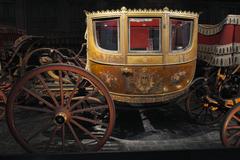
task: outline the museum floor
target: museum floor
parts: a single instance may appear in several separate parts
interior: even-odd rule
[[[220,137],[220,124],[222,123],[207,126],[199,125],[190,122],[187,116],[183,110],[177,105],[170,104],[165,106],[162,106],[156,109],[140,110],[117,110],[117,118],[114,131],[109,141],[105,145],[100,152],[124,151],[156,151],[163,150],[161,151],[172,150],[181,150],[216,149],[220,149],[224,147],[221,142]],[[0,123],[0,154],[11,154],[26,153],[15,141],[9,132],[5,120]]]

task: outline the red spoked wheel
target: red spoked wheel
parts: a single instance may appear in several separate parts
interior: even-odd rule
[[[2,120],[4,118],[5,114],[5,106],[7,98],[6,98],[5,94],[1,91],[0,92],[0,120]]]
[[[221,139],[223,144],[227,147],[240,147],[240,103],[238,103],[230,110],[226,116],[226,117],[222,126],[221,135]]]
[[[64,152],[84,152],[101,150],[99,149],[105,144],[112,132],[115,121],[115,107],[107,88],[105,86],[99,79],[92,74],[81,68],[74,66],[59,64],[53,64],[44,66],[43,66],[28,72],[14,85],[8,97],[7,106],[7,120],[10,131],[18,143],[28,152],[45,152],[49,153]],[[59,77],[58,82],[49,75],[49,71],[53,72]]]

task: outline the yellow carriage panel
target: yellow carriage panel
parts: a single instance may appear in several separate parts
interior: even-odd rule
[[[87,18],[87,43],[88,47],[87,52],[87,69],[101,79],[107,86],[114,100],[123,102],[134,103],[151,103],[167,101],[177,97],[186,91],[194,76],[196,64],[197,50],[197,38],[198,14],[189,12],[170,11],[167,7],[162,10],[133,10],[122,7],[121,10],[110,11],[86,12]]]

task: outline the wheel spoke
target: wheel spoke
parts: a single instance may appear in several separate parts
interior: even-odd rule
[[[50,107],[48,108],[54,110],[55,108],[52,104],[48,102],[38,95],[32,91],[24,87],[23,86],[23,90],[24,90],[31,95],[37,99],[45,104],[46,104],[47,107]]]
[[[84,101],[88,101],[89,100],[94,101],[101,104],[103,102],[97,98],[93,97],[88,97],[87,100]],[[74,100],[80,100],[84,98],[86,96],[80,96],[72,98]]]
[[[62,72],[63,71],[59,70],[59,83],[60,91],[61,103],[61,107],[65,106],[64,105],[64,101],[63,88],[63,83],[62,76]]]
[[[197,113],[190,113],[196,116],[195,117],[199,118],[202,113],[203,113],[204,109],[202,108],[201,107],[201,111]]]
[[[192,109],[191,110],[191,111],[195,111],[202,108],[203,107],[200,106],[196,107]]]
[[[71,132],[74,137],[74,138],[76,141],[81,150],[84,151],[84,147],[80,140],[79,139],[71,124],[69,123],[67,123],[68,126]]]
[[[105,127],[109,126],[107,125],[109,124],[105,123],[95,120],[84,117],[76,116],[72,116],[73,119],[77,119],[83,121],[85,121],[91,123],[95,125],[97,124],[101,125]]]
[[[88,108],[79,109],[72,111],[72,114],[75,114],[85,112],[89,112],[101,109],[105,109],[108,108],[108,105],[101,105],[99,106]]]
[[[238,125],[231,125],[233,126],[229,126],[228,125],[227,130],[236,129],[240,129],[240,126]]]
[[[83,79],[80,83],[79,87],[82,88],[84,88],[88,82],[86,79]]]
[[[61,136],[62,142],[62,151],[65,152],[65,124],[63,124],[61,129],[62,133],[62,138]]]
[[[230,141],[235,137],[240,135],[240,132],[239,131],[229,137],[228,140],[229,141]]]
[[[30,106],[16,105],[16,107],[24,110],[34,111],[48,113],[53,113],[53,111],[47,109],[32,107]]]
[[[90,97],[92,97],[96,92],[97,94],[97,90],[95,88],[94,91],[90,93],[83,98],[79,100],[74,104],[70,107],[71,112],[73,110],[85,100],[86,100]]]
[[[67,106],[70,106],[71,101],[79,85],[81,81],[80,82],[81,78],[79,76],[76,83],[76,85],[74,87],[73,91],[72,91],[67,103]]]
[[[240,118],[234,115],[233,114],[233,118],[239,122],[240,122]]]
[[[58,131],[58,125],[57,127],[56,125],[52,131],[51,137],[50,138],[45,147],[44,151],[46,152],[49,148],[53,141],[56,135],[57,129]]]
[[[50,121],[44,125],[39,129],[36,131],[30,136],[26,139],[27,142],[31,141],[34,137],[38,136],[41,132],[43,132],[49,128],[53,125],[52,121]]]
[[[190,99],[190,103],[193,103],[194,105],[200,103],[198,102],[202,102],[197,98],[199,97],[196,97],[196,95],[191,94],[191,96],[195,96]]]
[[[53,94],[50,90],[48,86],[44,80],[44,79],[40,74],[37,76],[38,78],[41,82],[44,87],[54,102],[57,107],[61,107],[60,106],[58,102]]]
[[[71,79],[68,74],[67,71],[63,71],[63,72],[65,75],[64,74],[65,78],[64,76],[63,81],[67,82],[71,82]],[[62,63],[62,62],[61,61],[61,63]]]
[[[72,119],[70,122],[77,126],[79,129],[83,131],[92,138],[96,140],[98,143],[100,140],[88,130],[84,127],[74,120]]]

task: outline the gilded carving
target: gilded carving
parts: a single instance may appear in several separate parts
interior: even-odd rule
[[[181,71],[177,73],[176,73],[172,76],[171,77],[171,83],[176,84],[177,84],[183,80],[186,76],[186,71]]]
[[[155,83],[154,83],[153,79],[153,75],[150,74],[146,72],[145,68],[142,73],[137,76],[137,77],[136,81],[137,80],[135,84],[136,88],[140,90],[141,92],[145,93],[149,93],[149,90],[153,88]]]
[[[110,88],[115,85],[117,85],[116,81],[117,83],[117,78],[112,74],[108,71],[106,72],[100,72],[101,79],[102,79],[104,83],[108,85],[109,88],[110,86]]]
[[[92,14],[92,16],[102,14],[110,15],[122,13],[134,13],[132,14],[141,13],[148,13],[146,14],[153,13],[169,13],[180,14],[190,16],[198,16],[198,13],[191,12],[187,11],[169,10],[168,6],[163,9],[129,9],[123,6],[120,11],[119,9],[116,10],[112,10],[89,12],[90,11],[85,11],[85,13],[87,16],[91,16]]]
[[[162,87],[162,79],[159,74],[158,72],[158,74],[148,70],[145,68],[143,68],[139,71],[135,71],[133,75],[128,77],[129,82],[129,86],[131,90],[134,90],[134,92],[143,93],[143,94],[150,93],[155,93],[160,91]]]

